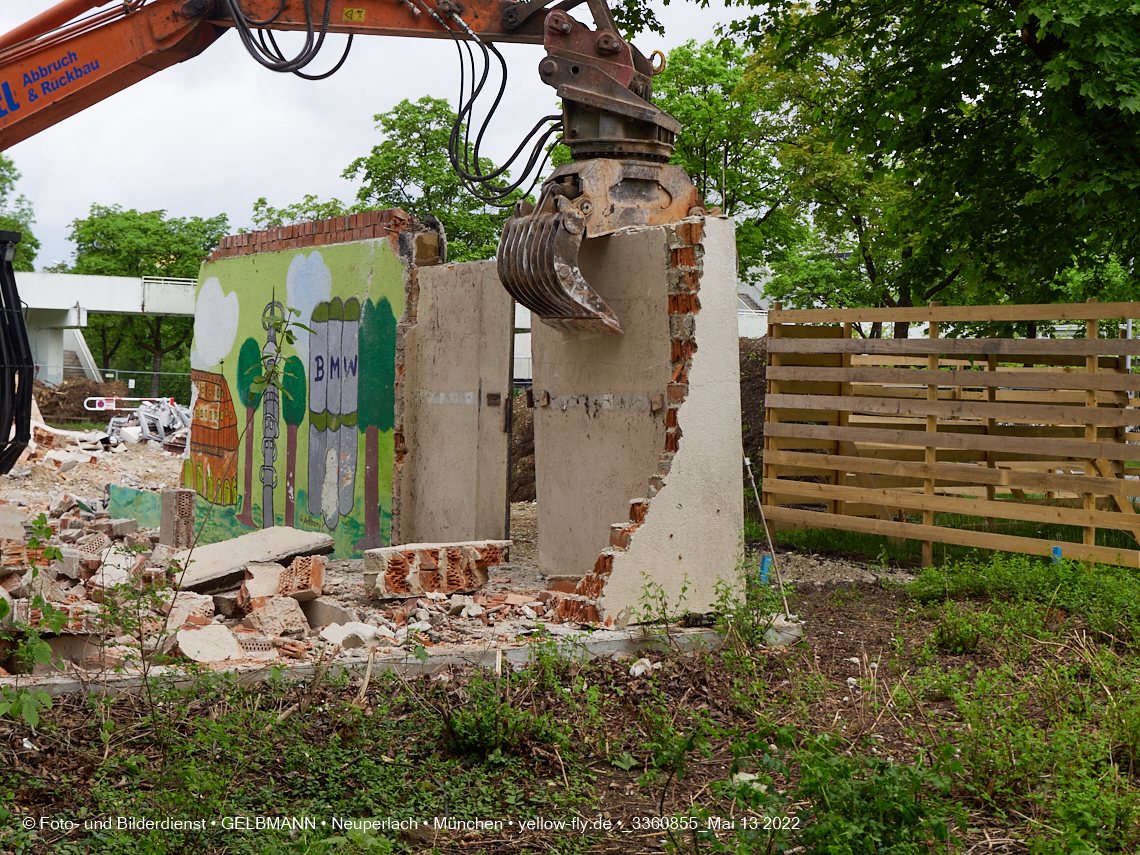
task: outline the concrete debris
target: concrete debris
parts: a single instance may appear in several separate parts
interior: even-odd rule
[[[245,567],[245,578],[238,592],[236,604],[240,609],[254,609],[262,607],[269,597],[278,596],[281,583],[281,577],[284,569],[280,564],[272,563],[252,562]]]
[[[803,624],[796,615],[774,614],[769,616],[770,624],[764,635],[766,645],[774,647],[782,647],[794,644],[803,637]]]
[[[318,629],[333,624],[346,624],[359,621],[359,616],[356,610],[347,608],[329,599],[323,597],[301,602],[301,608],[311,628]]]
[[[171,632],[180,629],[188,623],[191,618],[199,618],[208,623],[212,621],[214,613],[214,603],[212,597],[184,591],[170,591],[162,593],[162,598],[168,602],[165,608],[167,615],[165,624],[167,631]]]
[[[182,589],[196,591],[225,590],[241,583],[244,579],[246,565],[253,563],[288,563],[298,556],[322,555],[331,553],[334,548],[333,538],[326,534],[278,526],[252,532],[229,540],[197,547],[177,553],[174,559],[185,569],[175,581]]]
[[[245,659],[246,656],[234,633],[224,626],[216,624],[200,627],[190,627],[179,630],[175,636],[176,643],[182,654],[193,661],[206,663]]]
[[[267,598],[260,607],[250,612],[242,622],[243,626],[253,629],[270,636],[305,636],[310,628],[299,603],[292,598],[278,596]]]
[[[24,524],[28,518],[26,513],[10,505],[1,505],[0,510],[0,540],[24,540]]]
[[[489,568],[501,565],[506,561],[511,542],[490,540],[454,543],[430,543],[408,544],[365,551],[365,588],[375,598],[416,597],[429,592],[449,593],[474,591],[486,585]]]
[[[358,622],[350,622],[345,624],[332,624],[321,630],[320,637],[331,644],[347,649],[381,646],[386,644],[390,646],[395,643],[396,634],[387,629]]]

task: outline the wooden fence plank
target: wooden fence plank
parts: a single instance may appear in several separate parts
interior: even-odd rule
[[[921,480],[932,475],[943,483],[990,485],[1039,492],[1051,491],[1073,493],[1093,492],[1102,495],[1118,494],[1140,497],[1140,480],[1128,480],[1080,475],[1064,475],[997,468],[991,470],[980,465],[939,462],[931,465],[921,461],[907,461],[789,451],[773,451],[769,462],[773,465],[801,467],[820,470],[819,474],[837,469],[851,472],[862,471],[874,474]]]
[[[1040,425],[1092,425],[1109,427],[1140,426],[1140,410],[1129,408],[1105,408],[1096,406],[1094,390],[1084,393],[1094,396],[1092,404],[1087,407],[1051,406],[944,400],[919,400],[899,398],[882,398],[787,394],[771,395],[765,402],[767,407],[806,411],[826,411],[831,414],[838,410],[859,413],[976,420],[997,419],[1007,423],[1024,423]],[[782,421],[796,421],[796,417],[781,415]]]
[[[789,366],[769,366],[768,371],[774,374],[773,378],[794,383],[804,381],[848,383],[898,384],[918,386],[936,383],[940,386],[955,386],[979,388],[1006,388],[1055,390],[1140,391],[1140,374],[1114,374],[1098,373],[1094,375],[1052,371],[1044,373],[1021,370],[998,370],[992,371],[944,369],[934,372],[922,369],[859,367],[836,368]]]
[[[766,517],[787,527],[838,529],[879,535],[898,536],[918,540],[930,539],[939,542],[962,546],[1050,556],[1054,547],[1060,547],[1062,557],[1076,560],[1100,562],[1140,568],[1140,551],[1086,545],[1074,543],[996,534],[989,532],[894,522],[877,519],[836,515],[774,506],[765,508]]]
[[[920,307],[787,310],[772,310],[769,314],[769,323],[793,324],[826,324],[890,322],[922,323],[931,321],[948,323],[996,321],[1055,321],[1059,320],[1080,321],[1100,319],[1119,319],[1140,318],[1140,301],[1091,304],[1031,304],[988,306],[928,306]]]
[[[1128,531],[1135,536],[1140,532],[1140,522],[1134,514],[1009,501],[1001,502],[982,499],[846,486],[810,482],[778,480],[766,486],[776,496],[787,496],[819,502],[837,500],[866,503],[923,512],[928,515],[936,512],[982,517],[993,517],[1048,524],[1079,526],[1096,526]]]
[[[770,340],[768,353],[795,354],[855,354],[928,355],[934,354],[967,355],[997,354],[1032,360],[1034,356],[1062,356],[1071,357],[1140,355],[1140,340],[1126,339],[977,339],[883,339],[784,338]]]
[[[960,433],[939,432],[938,437],[939,448],[1004,451],[1025,454],[1050,455],[1083,459],[1131,460],[1140,458],[1140,447],[1135,443],[1102,442],[1090,443],[1073,440],[1002,436],[989,436]],[[925,437],[925,431],[885,430],[871,428],[772,423],[769,429],[773,437],[876,443],[889,445],[926,446],[930,438]]]

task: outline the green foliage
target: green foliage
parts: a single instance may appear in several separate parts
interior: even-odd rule
[[[438,708],[441,719],[443,744],[456,755],[486,758],[499,763],[508,755],[527,757],[531,745],[565,745],[568,738],[567,730],[548,714],[537,714],[514,703],[511,696],[509,675],[496,682],[478,672],[466,687],[467,698],[461,706],[442,705]]]
[[[1140,183],[1140,73],[1133,58],[1140,43],[1140,13],[1132,3],[1101,2],[908,5],[875,0],[836,0],[810,5],[793,0],[770,3],[740,0],[757,12],[733,28],[770,61],[775,76],[842,78],[844,82],[796,105],[795,112],[843,160],[855,166],[853,190],[860,185],[885,192],[880,211],[886,260],[894,267],[892,299],[915,304],[935,297],[943,302],[1054,302],[1064,293],[1063,273],[1073,267],[1090,268],[1121,258],[1132,278],[1140,240],[1140,203],[1133,189]],[[868,245],[860,239],[851,246],[858,253]]]
[[[375,427],[382,431],[392,430],[394,422],[394,400],[396,318],[387,297],[381,297],[377,303],[369,299],[363,303],[359,333],[359,353],[369,354],[369,358],[361,361],[360,386],[369,392],[359,398],[358,420],[362,428]]]
[[[427,222],[436,217],[444,226],[448,240],[448,256],[451,261],[479,260],[494,256],[502,226],[510,212],[509,208],[490,208],[470,194],[450,164],[447,152],[455,116],[447,100],[425,96],[416,102],[403,100],[390,111],[374,116],[383,139],[367,156],[356,159],[344,172],[344,178],[362,179],[363,183],[357,194],[358,209],[399,207]],[[494,171],[495,166],[488,158],[479,158],[483,173]]]
[[[806,739],[797,754],[801,775],[796,797],[809,805],[800,813],[804,823],[797,840],[806,852],[830,855],[857,855],[888,852],[904,855],[924,855],[948,840],[949,832],[937,797],[950,794],[949,776],[920,764],[903,764],[872,756],[846,756],[833,737],[822,735]],[[959,768],[955,762],[949,768]]]
[[[909,589],[912,597],[926,601],[954,598],[998,598],[1016,601],[1030,601],[1069,613],[1078,614],[1092,630],[1135,644],[1140,638],[1140,579],[1128,568],[1100,565],[1090,567],[1080,562],[1066,561],[1056,563],[1025,555],[994,554],[988,560],[955,562],[947,567],[926,567]]]
[[[261,348],[256,340],[251,337],[244,340],[239,350],[237,371],[236,373],[239,395],[242,405],[251,409],[259,406],[261,393],[264,389],[264,366],[262,362]]]
[[[305,366],[297,355],[291,355],[286,359],[282,373],[282,387],[284,393],[282,397],[282,417],[288,425],[298,426],[303,422],[307,412],[306,404],[307,386],[305,378]]]
[[[717,602],[716,606],[718,631],[725,635],[741,653],[765,645],[765,634],[772,625],[772,616],[784,612],[779,589],[774,578],[765,583],[761,581],[761,560],[760,553],[744,550],[743,544],[737,562],[735,585],[719,578],[716,584]]]
[[[739,268],[746,278],[758,276],[761,266],[779,261],[800,230],[791,207],[784,205],[784,192],[776,160],[776,144],[780,105],[768,99],[769,93],[746,83],[748,60],[743,49],[729,41],[697,43],[692,41],[669,52],[665,70],[654,79],[654,102],[680,121],[683,126],[671,161],[685,168],[709,206],[717,206],[736,219]]]
[[[42,596],[36,594],[30,605],[42,613],[42,623],[35,626],[28,623],[9,622],[9,608],[6,600],[0,600],[0,624],[4,629],[0,634],[0,641],[12,644],[14,661],[27,673],[38,665],[49,666],[52,661],[52,649],[43,636],[40,625],[57,634],[66,620],[66,616],[46,602]],[[23,721],[33,732],[39,725],[41,715],[52,708],[52,699],[45,690],[19,686],[18,680],[15,685],[0,687],[0,715]],[[30,549],[43,549],[42,558],[50,563],[61,558],[60,548],[48,544],[53,533],[45,513],[40,513],[31,523],[31,534],[27,542]],[[33,566],[31,572],[33,579],[40,573],[38,566]]]
[[[265,197],[259,198],[254,204],[251,218],[254,228],[259,230],[286,226],[304,222],[347,216],[355,211],[336,198],[323,202],[317,196],[306,194],[301,202],[279,208],[275,208],[269,205]]]
[[[953,602],[947,602],[937,622],[932,639],[938,649],[951,654],[971,654],[977,651],[982,640],[985,622],[984,617],[963,609]]]
[[[112,276],[197,278],[200,265],[230,228],[225,214],[206,219],[196,217],[176,218],[167,216],[165,211],[140,212],[134,209],[126,210],[117,205],[104,206],[93,204],[87,217],[74,220],[69,238],[76,246],[74,262],[65,272]]]
[[[12,267],[17,271],[32,271],[40,243],[31,230],[34,218],[31,202],[22,194],[15,196],[15,185],[21,176],[13,161],[5,155],[0,154],[0,230],[21,232],[22,238],[17,246]]]
[[[72,264],[52,268],[60,272],[113,276],[197,278],[200,265],[229,229],[225,214],[206,219],[197,217],[169,218],[164,211],[141,212],[116,206],[93,205],[87,217],[74,220],[69,238],[77,246]],[[83,332],[86,340],[104,370],[113,368],[136,374],[151,374],[150,395],[167,394],[188,402],[189,378],[159,378],[159,371],[188,373],[189,346],[193,331],[193,319],[183,318],[92,314]]]

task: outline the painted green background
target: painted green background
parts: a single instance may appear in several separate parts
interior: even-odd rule
[[[267,334],[262,325],[262,314],[267,304],[276,299],[287,306],[287,273],[296,256],[307,258],[317,251],[331,274],[331,296],[346,301],[355,297],[363,306],[369,299],[376,305],[385,297],[393,312],[392,329],[404,310],[404,268],[384,239],[217,260],[202,266],[197,290],[211,277],[218,278],[224,294],[236,293],[241,310],[233,347],[225,358],[207,370],[225,375],[237,414],[239,435],[246,427],[246,408],[242,405],[237,375],[241,345],[251,338],[262,348]],[[297,432],[295,528],[327,532],[334,537],[337,557],[359,556],[366,528],[364,495],[366,471],[365,426],[362,422],[356,431],[357,455],[354,502],[351,514],[342,518],[332,531],[320,516],[310,514],[307,500],[310,414],[306,403],[305,417]],[[252,497],[245,497],[245,438],[239,440],[237,467],[238,502],[237,506],[212,505],[198,495],[198,520],[201,530],[200,543],[216,542],[251,531],[238,517],[245,502],[252,498],[252,517],[256,529],[262,527],[262,487],[261,480],[263,412],[260,403],[252,426],[254,443]],[[393,433],[389,416],[380,434],[375,469],[378,478],[379,524],[383,545],[390,542],[393,451]],[[367,348],[362,336],[359,358],[361,367],[357,406],[362,415],[372,402],[366,381],[370,372],[365,369],[365,361],[377,361],[371,368],[382,370],[390,387],[394,379],[394,338],[391,353],[379,354]],[[284,525],[286,497],[286,423],[283,415],[291,402],[282,394],[273,509],[276,525]],[[300,355],[294,347],[284,343],[280,353],[282,359]],[[297,317],[296,322],[309,325],[310,317]],[[310,337],[306,330],[295,330],[297,336]],[[306,376],[306,396],[310,387]]]

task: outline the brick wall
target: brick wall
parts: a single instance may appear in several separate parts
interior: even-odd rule
[[[209,261],[239,256],[337,244],[377,238],[388,238],[404,232],[424,228],[415,218],[400,209],[373,211],[235,235],[226,236],[210,256]],[[423,263],[417,258],[415,263]]]

